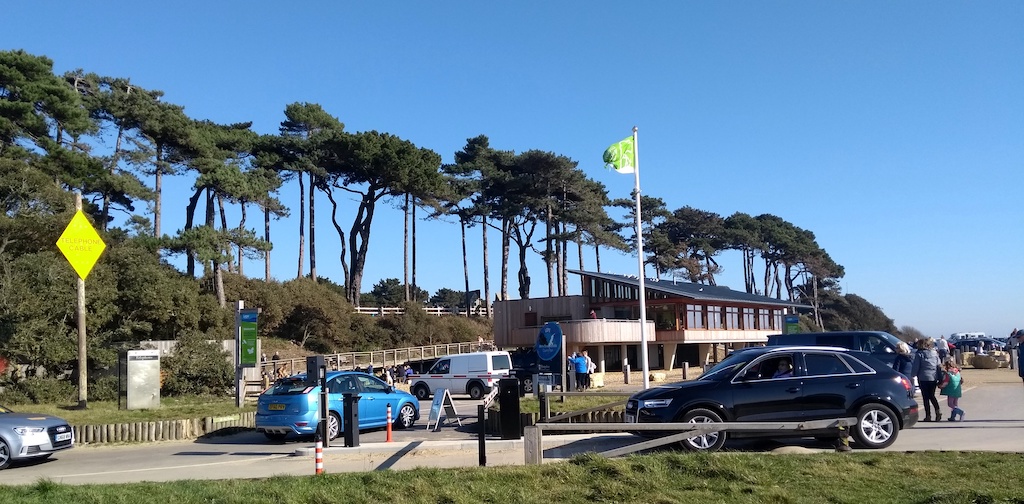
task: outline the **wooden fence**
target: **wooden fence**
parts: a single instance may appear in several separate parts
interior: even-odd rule
[[[224,433],[232,433],[239,429],[255,427],[255,411],[214,417],[114,424],[92,425],[72,425],[76,444],[92,444],[122,442],[145,442],[194,439],[224,431]]]

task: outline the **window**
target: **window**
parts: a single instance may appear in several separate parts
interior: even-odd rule
[[[763,330],[767,330],[773,328],[770,322],[771,318],[770,310],[764,309],[757,309],[758,317],[758,324],[757,328]]]
[[[357,378],[364,392],[387,392],[387,385],[380,381],[367,375],[368,376],[358,376]]]
[[[718,306],[707,306],[707,319],[708,329],[722,329],[723,318],[722,317],[722,307]]]
[[[755,310],[752,308],[742,308],[742,329],[751,330],[756,328]]]
[[[741,328],[740,324],[739,311],[739,307],[725,307],[725,329],[739,329]]]
[[[866,348],[865,351],[878,354],[891,353],[894,351],[891,345],[882,337],[875,335],[870,335],[864,338]]]
[[[328,384],[328,392],[337,394],[340,393],[354,393],[358,392],[358,388],[352,376],[345,375],[343,376],[339,376],[331,380]]]
[[[492,369],[495,371],[508,370],[512,368],[510,359],[508,355],[500,354],[498,355],[491,355],[491,361]]]
[[[429,374],[446,374],[450,372],[450,359],[445,359],[437,361],[428,373]]]
[[[843,374],[849,374],[851,371],[844,362],[836,355],[830,354],[807,353],[805,357],[806,374],[810,376],[825,376]]]
[[[686,329],[701,329],[705,328],[703,312],[703,307],[699,305],[694,305],[688,304],[686,307]]]
[[[653,305],[648,310],[648,319],[654,321],[657,330],[676,330],[676,325],[675,310],[674,305]]]
[[[524,314],[524,327],[534,327],[538,325],[538,316],[536,312],[528,312]]]

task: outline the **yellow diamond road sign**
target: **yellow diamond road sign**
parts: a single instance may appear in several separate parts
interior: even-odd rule
[[[106,246],[99,235],[82,212],[78,210],[56,243],[58,247],[81,278],[85,280]]]

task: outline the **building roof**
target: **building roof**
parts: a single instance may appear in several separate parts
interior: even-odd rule
[[[722,286],[716,286],[669,280],[662,280],[647,278],[645,282],[645,289],[660,292],[675,297],[681,297],[704,301],[719,301],[734,302],[785,307],[809,307],[809,305],[735,290]],[[586,277],[592,277],[631,286],[639,287],[639,278],[634,275],[623,275],[574,270],[567,271]]]

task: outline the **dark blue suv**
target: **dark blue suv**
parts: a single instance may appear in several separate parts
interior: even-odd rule
[[[767,345],[771,346],[791,345],[814,346],[824,346],[839,347],[868,353],[891,366],[895,360],[897,347],[900,342],[898,338],[884,331],[834,331],[830,332],[800,333],[769,335]]]

